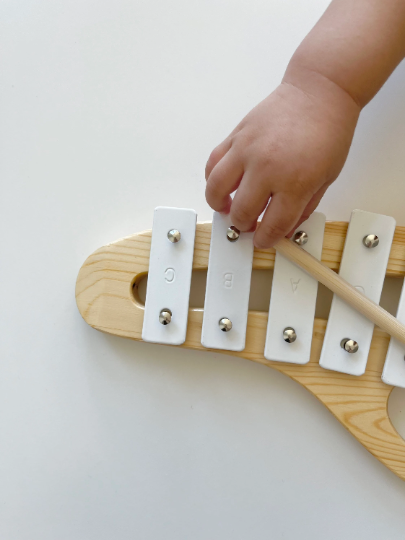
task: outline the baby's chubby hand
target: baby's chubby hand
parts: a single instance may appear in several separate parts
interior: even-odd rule
[[[260,103],[247,115],[227,138],[212,151],[206,166],[206,200],[215,211],[231,214],[232,223],[243,232],[255,230],[258,218],[268,205],[261,222],[254,235],[254,245],[259,248],[270,248],[283,237],[292,234],[293,230],[309,217],[332,182],[336,179],[344,164],[351,144],[360,109],[350,96],[331,82],[311,78],[310,84],[303,88],[296,84],[284,81],[275,91]],[[232,201],[230,194],[237,190]]]

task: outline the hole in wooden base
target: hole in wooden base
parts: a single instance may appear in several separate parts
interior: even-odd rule
[[[130,290],[133,298],[136,304],[142,308],[144,308],[146,295],[147,273],[142,273],[144,274],[140,274],[133,279],[130,286]]]
[[[273,270],[253,270],[249,302],[249,310],[268,312],[269,308],[271,289],[273,274]],[[390,313],[395,315],[398,306],[399,298],[403,282],[402,279],[387,277],[384,283],[380,305]],[[203,309],[204,305],[207,271],[197,271],[192,272],[190,296],[190,308],[199,309]],[[324,319],[328,318],[333,295],[331,291],[319,283],[315,316]],[[145,303],[147,283],[147,272],[132,282],[131,287],[133,296],[136,303],[143,307]]]
[[[394,388],[391,393],[388,400],[388,414],[391,421],[394,427],[400,436],[405,440],[405,389],[401,388]]]

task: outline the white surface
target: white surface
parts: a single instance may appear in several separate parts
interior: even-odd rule
[[[311,349],[318,282],[302,270],[278,253],[276,253],[275,266],[274,270],[264,355],[268,360],[272,360],[302,364],[309,362]],[[308,242],[301,247],[308,252],[317,259],[321,258],[325,224],[325,215],[319,212],[314,212],[297,230],[306,232],[308,236]],[[297,337],[296,341],[292,343],[285,342],[283,338],[283,332],[286,327],[292,327],[296,331]]]
[[[240,233],[238,240],[232,242],[227,239],[227,229],[233,225],[229,216],[214,212],[213,217],[208,269],[201,340],[203,346],[210,348],[238,351],[242,351],[245,347],[246,329],[253,256],[253,233]],[[224,317],[230,319],[232,323],[232,329],[227,332],[220,331],[219,320]]]
[[[352,214],[347,233],[339,271],[340,276],[374,302],[379,304],[395,228],[396,222],[392,217],[356,210]],[[374,324],[347,304],[334,294],[332,302],[319,363],[323,368],[358,376],[365,372],[374,328]],[[359,347],[357,353],[349,353],[340,346],[341,342],[344,338],[352,339],[358,343]],[[363,243],[364,237],[370,234],[375,234],[379,239],[379,244],[373,248],[367,248]]]
[[[148,286],[146,295],[144,317],[142,332],[142,339],[149,342],[177,345],[184,343],[186,337],[189,305],[190,289],[197,215],[193,209],[157,207],[154,212],[150,258],[148,276]],[[162,309],[169,309],[173,315],[169,325],[162,325],[159,321],[159,315]],[[177,243],[171,243],[166,234],[172,229],[179,230],[181,237]]]
[[[405,388],[405,346],[396,340],[391,338],[387,353],[382,375],[382,379],[385,383],[403,388]],[[405,281],[404,283],[400,298],[396,317],[400,322],[405,323]]]
[[[211,220],[212,212],[204,201],[204,165],[211,149],[231,131],[244,114],[278,84],[290,55],[326,7],[328,1],[258,0],[254,2],[217,0],[127,1],[4,1],[0,5],[1,90],[0,155],[1,306],[0,371],[0,537],[9,540],[247,540],[325,540],[403,540],[405,525],[405,484],[365,451],[310,393],[274,370],[231,356],[135,342],[96,332],[83,322],[74,303],[76,274],[86,257],[101,245],[152,226],[153,209],[158,205],[195,208],[200,220]],[[329,189],[319,209],[330,219],[348,220],[353,207],[388,214],[405,226],[405,65],[401,66],[362,114],[350,155],[339,180]],[[405,408],[400,406],[401,389],[396,389],[396,422],[405,426]]]

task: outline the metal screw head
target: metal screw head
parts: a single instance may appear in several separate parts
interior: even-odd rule
[[[283,331],[283,339],[288,343],[292,343],[296,341],[297,335],[293,327],[286,327]]]
[[[366,235],[363,239],[363,244],[368,248],[372,248],[377,247],[379,243],[379,237],[373,234],[368,234],[370,235]]]
[[[163,325],[168,325],[171,321],[172,316],[172,312],[169,309],[165,308],[163,309],[162,309],[159,315],[159,322]]]
[[[308,241],[308,236],[306,232],[302,231],[299,231],[294,234],[293,239],[294,242],[301,246],[305,245]]]
[[[221,331],[226,332],[230,331],[232,328],[232,323],[230,319],[226,317],[224,317],[219,320],[219,327]]]
[[[167,234],[167,238],[168,238],[170,242],[175,243],[179,242],[181,238],[181,234],[178,230],[174,229],[170,230],[169,230]]]
[[[240,236],[240,231],[234,226],[232,226],[227,229],[227,237],[230,242],[234,242],[238,240]]]
[[[355,341],[349,338],[345,338],[341,341],[340,345],[346,352],[351,353],[355,353],[358,351],[359,347],[358,343]]]

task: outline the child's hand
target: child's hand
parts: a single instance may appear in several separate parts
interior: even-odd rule
[[[354,106],[348,107],[347,96],[332,96],[327,91],[323,97],[308,94],[292,84],[283,83],[276,90],[249,113],[229,136],[212,152],[206,167],[206,200],[214,210],[231,213],[232,223],[242,231],[254,230],[258,217],[272,198],[254,237],[254,244],[260,248],[269,248],[311,215],[328,187],[337,177],[347,157],[360,109]],[[230,195],[236,189],[236,194],[232,202]]]
[[[324,15],[293,55],[281,85],[268,97],[250,112],[229,136],[212,152],[206,167],[206,199],[214,210],[231,213],[233,224],[242,231],[254,230],[257,220],[271,198],[262,221],[255,234],[254,240],[256,247],[267,248],[289,233],[313,212],[327,188],[337,177],[346,159],[360,111],[376,93],[396,66],[405,57],[405,1],[400,0],[332,0]],[[229,195],[237,189],[233,202]]]

